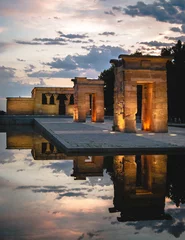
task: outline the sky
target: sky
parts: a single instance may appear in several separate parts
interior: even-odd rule
[[[78,77],[97,78],[104,69],[108,69],[110,66],[109,60],[113,58],[117,59],[120,54],[129,54],[134,53],[137,49],[145,54],[160,55],[161,48],[173,46],[178,39],[185,41],[185,0],[162,0],[158,1],[148,0],[93,0],[89,1],[79,0],[66,1],[62,0],[0,0],[0,90],[0,99],[3,100],[7,97],[18,96],[31,96],[31,90],[37,86],[59,86],[63,87],[72,86],[71,78]]]

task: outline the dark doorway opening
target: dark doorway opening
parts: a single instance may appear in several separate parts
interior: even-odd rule
[[[65,99],[66,101],[67,99],[65,95],[66,94],[59,94],[58,98],[56,99],[59,100],[59,115],[65,115],[66,113]]]
[[[137,111],[136,118],[137,122],[141,122],[142,110],[142,85],[137,85]]]

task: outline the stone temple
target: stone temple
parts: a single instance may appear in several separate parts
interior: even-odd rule
[[[142,111],[141,118],[141,122],[142,130],[153,132],[168,132],[167,91],[166,64],[172,57],[148,56],[126,55],[120,55],[118,60],[113,59],[109,62],[115,66],[114,102],[113,130],[123,132],[131,133],[136,132],[136,115],[138,111],[137,92],[137,86],[141,86],[142,90],[142,100],[141,107]],[[73,88],[55,87],[36,87],[32,90],[32,94],[31,98],[15,97],[17,98],[7,98],[7,115],[73,115],[73,120],[76,122],[86,122],[86,115],[91,115],[91,122],[104,122],[104,81],[97,79],[88,79],[84,77],[77,77],[71,80],[75,83]]]
[[[168,119],[167,104],[167,89],[166,66],[167,61],[172,59],[170,57],[148,56],[120,55],[119,58],[121,60],[111,60],[110,62],[115,65],[115,74],[114,97],[114,123],[113,127],[115,131],[132,132],[136,132],[136,115],[138,110],[137,103],[137,86],[140,85],[142,86],[142,117],[141,115],[142,130],[154,132],[168,132],[167,123]]]

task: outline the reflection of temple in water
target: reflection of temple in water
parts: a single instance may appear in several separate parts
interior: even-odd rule
[[[121,212],[120,217],[117,217],[118,221],[130,221],[162,219],[168,219],[169,217],[164,213],[165,201],[166,180],[167,168],[167,155],[146,155],[136,156],[132,156],[115,156],[113,166],[114,164],[114,170],[112,174],[112,179],[114,186],[114,199],[113,201],[114,207],[109,209],[110,212]]]
[[[78,180],[84,180],[89,176],[103,176],[103,170],[104,156],[67,156],[67,155],[63,153],[58,151],[56,147],[43,137],[41,135],[34,133],[31,129],[27,129],[27,131],[23,133],[24,132],[18,131],[7,131],[7,149],[32,149],[31,152],[34,159],[35,160],[69,160],[73,159],[73,173],[74,174],[70,175],[76,177],[73,179]]]
[[[32,149],[31,151],[32,155],[35,160],[73,160],[73,173],[70,175],[74,177],[74,180],[84,180],[88,177],[99,176],[103,176],[103,170],[106,169],[110,173],[114,188],[114,199],[113,201],[114,207],[108,209],[111,213],[116,212],[121,212],[120,217],[118,217],[118,221],[125,221],[163,219],[169,219],[169,216],[166,215],[164,211],[165,203],[166,183],[167,167],[167,155],[121,155],[113,157],[95,156],[69,156],[59,151],[48,141],[40,135],[36,134],[32,131],[28,131],[25,133],[18,131],[7,131],[7,149]]]
[[[74,164],[73,173],[74,174],[70,175],[75,177],[75,180],[84,180],[89,176],[103,176],[103,170],[104,156],[78,156],[74,158]]]
[[[56,148],[56,147],[43,137],[41,135],[37,134],[30,129],[27,129],[27,132],[15,131],[7,131],[7,149],[31,149],[32,157],[33,155],[34,160],[48,160],[67,159],[71,159],[71,157],[67,157],[65,153],[59,152]]]

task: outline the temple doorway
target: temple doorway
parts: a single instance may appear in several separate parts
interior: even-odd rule
[[[147,131],[151,131],[152,129],[152,117],[153,99],[153,83],[145,83],[141,84],[141,83],[137,85],[137,110],[136,119],[141,121],[141,129]]]
[[[59,115],[65,115],[66,113],[66,107],[65,102],[67,99],[65,95],[66,94],[59,94],[58,98],[56,99],[59,100]]]
[[[89,94],[88,96],[89,102],[87,102],[87,104],[90,108],[91,109],[87,110],[87,115],[89,112],[90,117],[91,115],[91,120],[92,122],[96,122],[96,95],[94,94]]]

